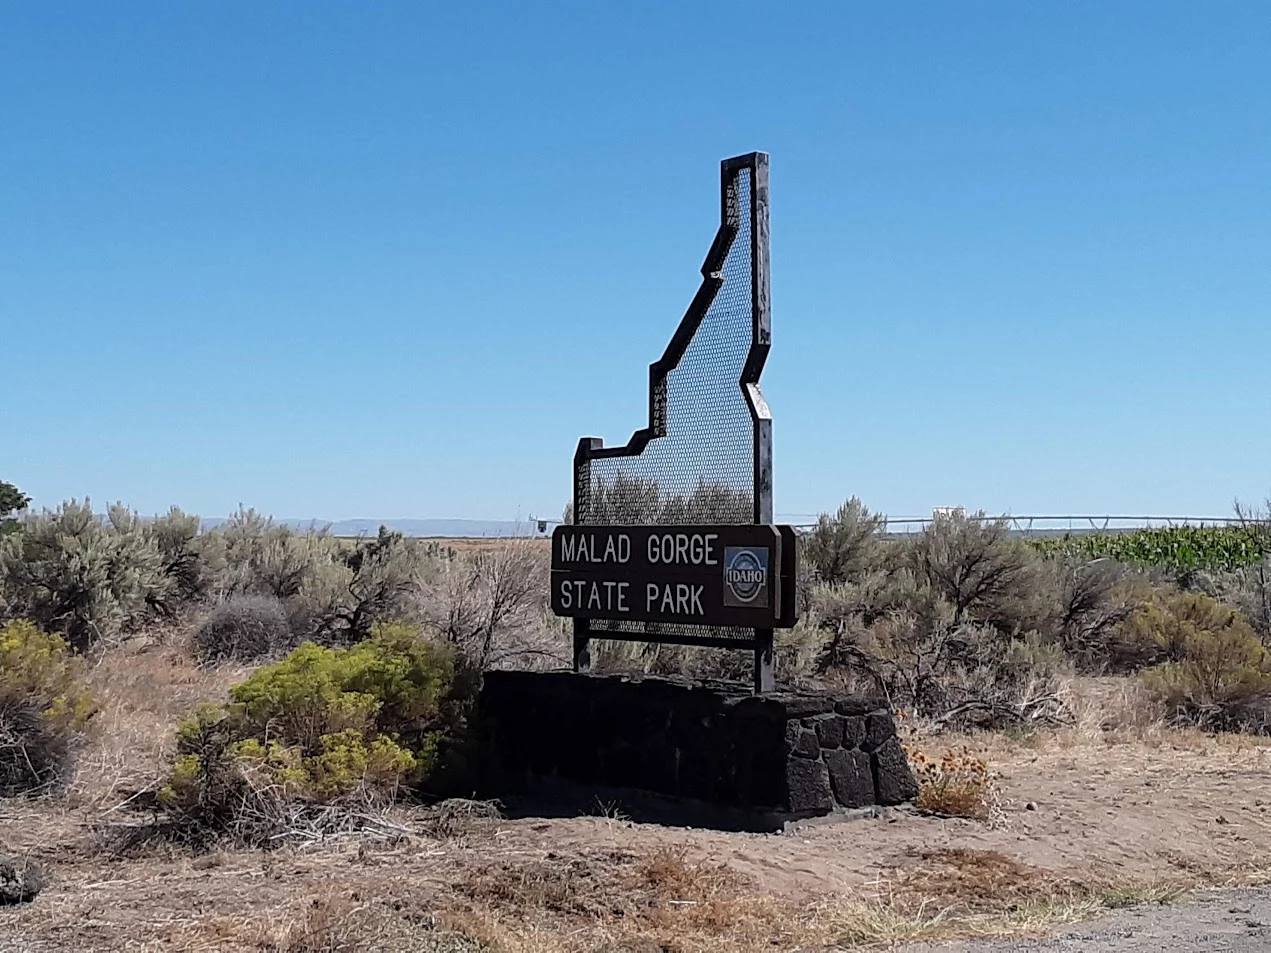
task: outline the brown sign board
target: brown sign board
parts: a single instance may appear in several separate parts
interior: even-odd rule
[[[791,526],[726,524],[720,525],[558,526],[552,536],[551,604],[555,614],[575,618],[769,629],[792,627],[795,623],[796,539]]]

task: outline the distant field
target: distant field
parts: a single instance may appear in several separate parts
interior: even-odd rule
[[[520,545],[530,545],[547,551],[550,547],[551,538],[514,537],[433,537],[420,539],[421,543],[435,543],[441,546],[454,548],[458,552],[473,552],[489,550],[512,543]]]
[[[550,537],[406,537],[410,543],[423,546],[434,545],[441,548],[449,548],[462,553],[488,551],[511,543],[528,545],[542,549],[546,552],[550,547]],[[349,536],[336,536],[340,540],[353,541],[361,537]]]

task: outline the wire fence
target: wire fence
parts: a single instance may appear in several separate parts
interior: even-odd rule
[[[1013,533],[1021,535],[1080,535],[1100,533],[1130,532],[1143,529],[1189,526],[1213,526],[1218,527],[1247,524],[1251,521],[1233,517],[1186,516],[1044,515],[968,517],[974,519],[994,520],[1004,519]],[[883,518],[883,533],[887,535],[906,535],[920,532],[940,516],[916,518]],[[811,530],[816,523],[801,524],[800,529]]]
[[[1236,517],[1135,515],[979,515],[960,513],[968,519],[989,521],[1006,520],[1012,533],[1028,536],[1063,535],[1085,535],[1099,533],[1131,532],[1136,530],[1185,526],[1234,526],[1264,523],[1269,521]],[[883,536],[902,536],[920,533],[935,520],[955,512],[955,507],[923,517],[899,517],[881,516]],[[802,533],[816,528],[818,517],[810,514],[796,514],[779,518],[778,522],[789,523]],[[540,536],[549,532],[562,521],[539,519],[535,528]]]

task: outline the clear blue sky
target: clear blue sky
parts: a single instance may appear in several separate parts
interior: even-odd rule
[[[286,517],[555,517],[568,497],[573,446],[584,433],[618,443],[644,422],[647,373],[692,295],[717,219],[718,160],[755,149],[771,153],[774,347],[763,383],[775,415],[776,510],[815,513],[853,494],[896,517],[947,504],[1019,513],[1229,513],[1232,498],[1262,499],[1271,485],[1271,5],[1261,2],[651,3],[7,3],[0,18],[0,474],[48,506],[73,495],[223,516],[240,502]]]

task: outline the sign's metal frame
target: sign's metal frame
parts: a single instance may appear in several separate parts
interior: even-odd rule
[[[581,438],[574,457],[574,514],[585,514],[592,487],[590,461],[610,458],[639,456],[651,441],[666,434],[667,414],[667,377],[678,365],[724,283],[722,268],[738,232],[736,185],[743,170],[750,170],[749,232],[751,244],[751,342],[738,383],[750,412],[753,431],[753,524],[773,524],[772,477],[772,416],[758,384],[771,344],[769,229],[769,162],[767,153],[755,152],[724,160],[721,164],[721,223],[701,270],[703,281],[660,359],[649,367],[649,425],[635,432],[625,446],[605,447],[601,438]],[[606,631],[594,633],[595,637],[751,649],[755,658],[755,691],[764,692],[773,689],[773,628],[756,628],[752,640],[705,636],[677,637],[661,633],[630,635]],[[575,618],[573,632],[574,669],[581,672],[590,668],[590,642],[593,632],[590,619]]]

